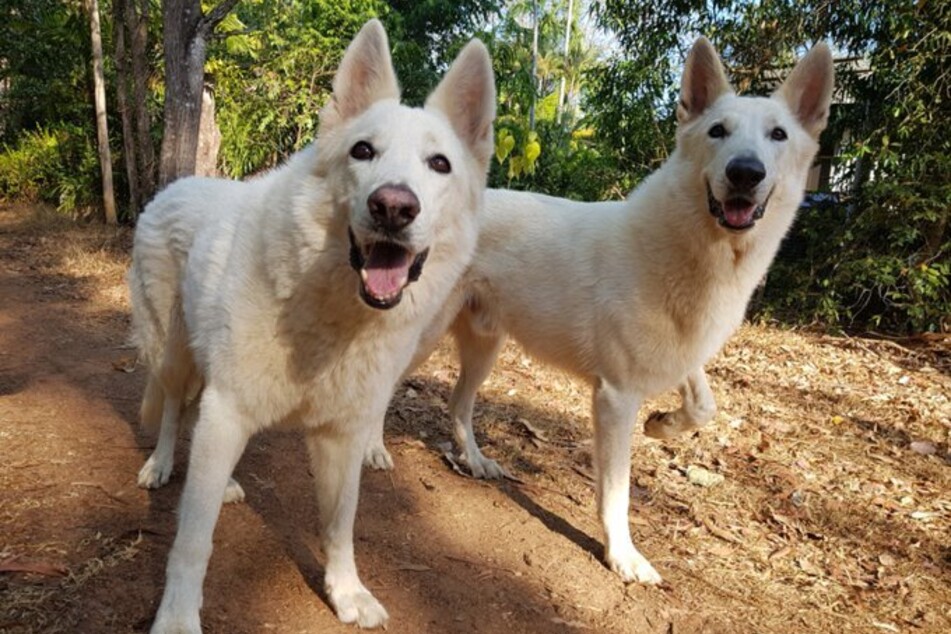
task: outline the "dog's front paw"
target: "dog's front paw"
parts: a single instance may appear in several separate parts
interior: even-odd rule
[[[367,447],[364,455],[363,466],[377,470],[393,470],[394,464],[391,455],[381,442]]]
[[[231,479],[230,477],[223,496],[223,504],[234,503],[239,503],[245,501],[245,493],[239,483],[232,477]]]
[[[465,459],[473,477],[481,479],[500,479],[505,478],[507,474],[502,466],[495,461],[480,455],[479,456]]]
[[[158,488],[164,485],[169,481],[173,466],[173,461],[171,457],[162,457],[153,452],[139,472],[137,482],[138,486],[142,488],[153,489]]]
[[[662,583],[662,578],[646,558],[635,549],[622,555],[608,553],[606,558],[608,565],[612,571],[619,575],[625,583],[636,582],[648,585],[654,585]]]
[[[344,623],[355,623],[362,628],[374,628],[385,626],[388,619],[388,614],[383,606],[373,597],[371,593],[361,586],[357,590],[350,592],[335,592],[331,589],[328,589],[329,598],[334,607],[339,620]]]

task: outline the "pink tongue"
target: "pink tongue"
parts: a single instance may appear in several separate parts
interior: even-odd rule
[[[381,299],[393,296],[399,292],[407,281],[412,259],[410,253],[398,246],[387,243],[378,243],[372,247],[365,266],[366,278],[364,283],[367,290],[374,296]]]
[[[724,207],[724,216],[728,224],[735,227],[742,227],[750,223],[755,210],[755,205],[743,203],[739,203],[728,202]]]

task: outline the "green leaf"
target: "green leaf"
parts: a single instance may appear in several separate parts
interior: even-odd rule
[[[515,139],[511,132],[507,129],[501,129],[497,136],[495,151],[496,158],[499,164],[502,164],[510,154],[514,148],[516,143]]]

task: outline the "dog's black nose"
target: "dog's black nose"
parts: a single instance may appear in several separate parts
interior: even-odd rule
[[[420,211],[419,201],[414,192],[404,185],[382,185],[369,196],[367,204],[371,215],[384,230],[397,231],[408,225],[416,218]]]
[[[750,156],[733,158],[726,167],[726,175],[731,184],[738,189],[745,190],[751,190],[765,178],[766,174],[766,169],[763,163],[759,159]]]

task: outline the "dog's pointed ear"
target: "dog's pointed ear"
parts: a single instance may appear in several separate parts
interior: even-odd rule
[[[724,93],[733,93],[719,57],[709,40],[701,35],[693,45],[687,57],[682,77],[680,102],[677,109],[678,123],[685,123],[700,115]]]
[[[375,18],[365,24],[348,47],[333,80],[333,91],[331,99],[321,112],[320,118],[322,126],[331,126],[360,114],[376,102],[385,99],[399,99],[400,93],[390,54],[387,36],[381,22]]]
[[[816,139],[824,129],[828,120],[834,84],[834,66],[831,51],[826,43],[822,42],[813,47],[796,65],[790,74],[774,94],[784,101],[806,130]]]
[[[494,149],[493,123],[496,110],[496,91],[491,59],[485,45],[477,39],[472,39],[461,51],[440,83],[426,101],[426,108],[437,109],[444,113],[458,136],[462,139],[481,165],[487,167]]]

